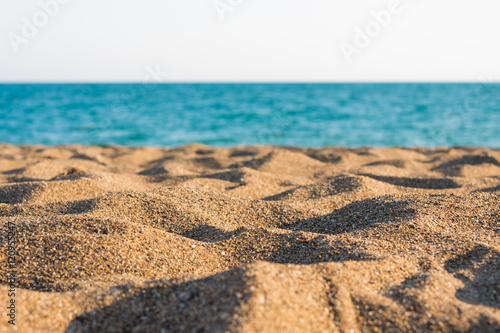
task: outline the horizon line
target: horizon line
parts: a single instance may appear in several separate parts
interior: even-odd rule
[[[487,82],[471,81],[177,81],[155,82],[127,81],[52,81],[0,81],[0,85],[64,85],[91,84],[95,85],[100,84],[106,85],[119,84],[165,85],[172,84],[205,84],[209,85],[226,84],[267,84],[271,85],[276,84],[500,84],[500,80],[496,81]]]

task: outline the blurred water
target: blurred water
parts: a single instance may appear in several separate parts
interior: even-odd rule
[[[77,143],[87,145],[117,144],[121,145],[174,146],[197,142],[218,146],[231,146],[243,144],[266,144],[296,146],[316,146],[335,145],[355,147],[360,146],[447,146],[468,145],[500,148],[500,84],[175,84],[153,85],[131,84],[82,84],[34,85],[0,85],[0,142],[19,144],[44,144],[49,145]]]

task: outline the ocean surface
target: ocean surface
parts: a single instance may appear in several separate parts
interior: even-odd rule
[[[0,142],[16,144],[35,144],[54,145],[61,144],[155,146],[177,146],[195,142],[218,146],[261,144],[319,147],[324,146],[346,146],[350,147],[371,146],[482,146],[500,148],[500,84],[479,84],[171,84],[153,85],[131,84],[94,84],[0,85]]]

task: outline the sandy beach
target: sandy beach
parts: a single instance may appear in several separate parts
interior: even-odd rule
[[[261,146],[218,148],[195,144],[174,149],[153,148],[64,146],[60,147],[0,145],[0,216],[1,234],[0,303],[2,307],[1,332],[15,332],[8,322],[9,280],[15,274],[16,327],[18,332],[435,332],[500,332],[500,150],[481,148],[404,149],[400,148],[334,148],[310,149]],[[8,266],[9,246],[15,247],[15,263]],[[15,242],[8,242],[8,234],[15,234]]]

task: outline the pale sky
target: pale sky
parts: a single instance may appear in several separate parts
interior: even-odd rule
[[[500,0],[241,0],[0,0],[0,82],[139,82],[152,80],[149,72],[157,70],[162,73],[157,80],[164,82],[239,82],[438,81],[500,81]]]

